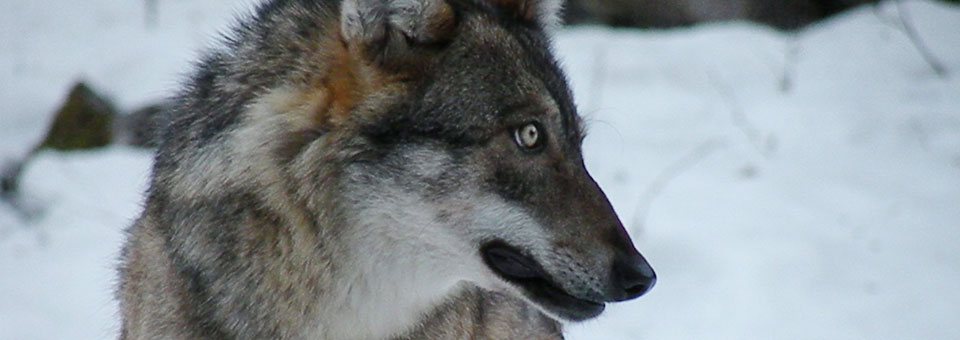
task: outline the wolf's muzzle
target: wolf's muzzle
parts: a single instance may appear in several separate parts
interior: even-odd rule
[[[652,288],[656,281],[656,274],[643,256],[636,252],[618,254],[614,259],[607,286],[602,296],[596,295],[590,297],[574,295],[564,290],[560,284],[530,255],[517,248],[498,240],[487,243],[481,250],[484,262],[498,275],[506,281],[518,286],[526,296],[552,312],[566,319],[576,321],[592,318],[603,312],[605,302],[625,301],[636,298],[644,294]]]
[[[606,301],[573,295],[564,290],[543,268],[533,257],[516,248],[501,241],[493,241],[484,246],[481,250],[484,261],[497,275],[521,289],[526,296],[548,310],[566,319],[577,321],[596,317],[604,310]]]

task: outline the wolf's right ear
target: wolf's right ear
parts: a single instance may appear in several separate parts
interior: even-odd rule
[[[344,0],[341,4],[340,22],[342,38],[353,48],[358,48],[379,63],[384,63],[395,57],[409,56],[409,50],[416,44],[424,45],[441,43],[451,39],[456,25],[456,17],[452,8],[443,0]]]

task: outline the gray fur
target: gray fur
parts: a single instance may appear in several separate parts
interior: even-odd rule
[[[637,297],[652,285],[653,273],[630,242],[606,198],[583,167],[580,146],[583,134],[565,79],[552,58],[541,15],[529,17],[530,1],[442,0],[343,0],[270,0],[200,63],[166,114],[160,142],[144,212],[131,228],[122,256],[119,295],[123,320],[121,339],[561,339],[559,319],[581,320],[595,316],[606,302]],[[533,121],[544,130],[542,149],[521,150],[511,131]],[[498,249],[528,260],[519,268],[494,255]],[[645,286],[630,286],[632,268],[643,270]]]

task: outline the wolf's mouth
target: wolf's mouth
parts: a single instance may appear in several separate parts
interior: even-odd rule
[[[484,246],[481,251],[485,263],[503,279],[521,288],[526,296],[549,311],[563,318],[574,321],[586,320],[598,316],[604,309],[604,302],[589,300],[571,295],[562,289],[542,267],[536,260],[517,249],[501,241],[493,241]]]

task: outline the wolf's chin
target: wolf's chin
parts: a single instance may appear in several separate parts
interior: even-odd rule
[[[553,316],[570,321],[581,321],[596,317],[605,309],[604,301],[596,301],[575,296],[562,289],[541,266],[538,262],[518,249],[498,240],[487,243],[481,250],[481,254],[486,265],[504,280],[518,288],[525,297]]]

